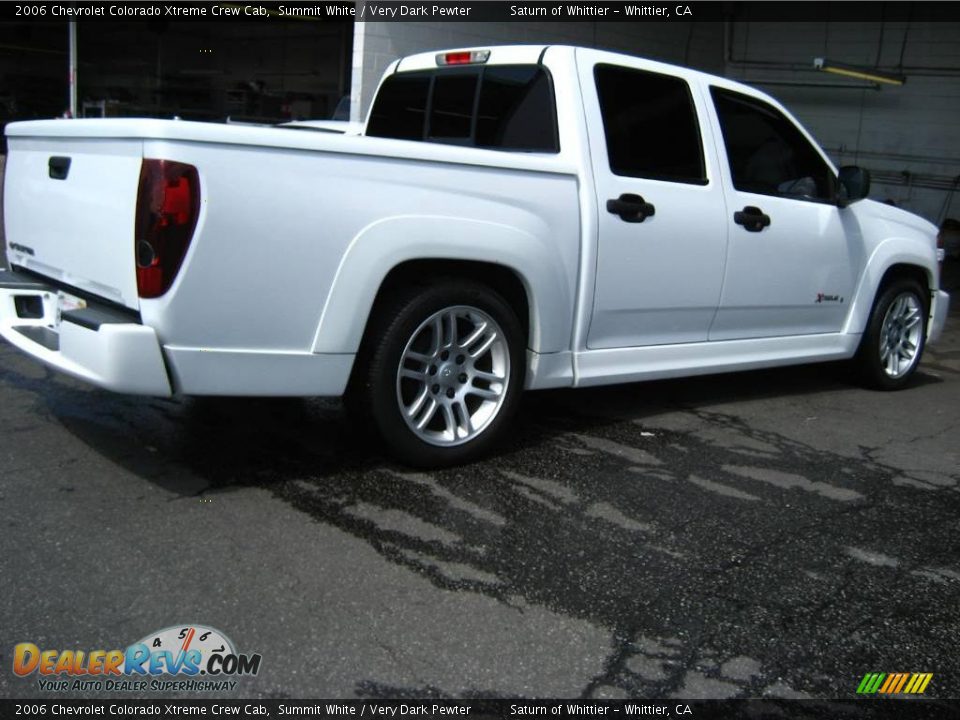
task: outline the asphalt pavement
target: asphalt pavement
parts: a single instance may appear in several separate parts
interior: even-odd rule
[[[851,697],[866,672],[930,672],[929,697],[960,697],[956,639],[960,634],[960,315],[953,313],[943,343],[929,349],[911,387],[891,395],[853,386],[839,364],[526,395],[512,439],[497,456],[473,466],[427,473],[409,471],[384,457],[365,429],[349,426],[336,400],[154,399],[113,395],[51,372],[0,341],[0,697],[57,697],[12,672],[13,645],[23,642],[56,649],[120,649],[168,625],[201,624],[221,630],[241,652],[262,654],[262,667],[224,697],[811,697]]]

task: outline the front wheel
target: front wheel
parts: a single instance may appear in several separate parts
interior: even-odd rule
[[[395,296],[382,307],[372,325],[358,371],[360,375],[356,389],[379,432],[391,450],[406,463],[423,467],[435,467],[469,462],[488,451],[505,429],[515,411],[523,383],[524,367],[524,343],[519,320],[501,296],[483,285],[462,281],[449,281],[428,287],[408,290]]]
[[[901,279],[893,282],[882,291],[875,303],[855,361],[856,368],[865,384],[878,389],[895,390],[904,387],[920,362],[925,343],[928,307],[925,292],[918,282],[907,279]]]

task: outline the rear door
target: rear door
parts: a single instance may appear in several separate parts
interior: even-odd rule
[[[717,179],[715,155],[704,150],[712,147],[711,130],[703,118],[703,98],[686,78],[666,67],[589,50],[576,50],[589,132],[589,140],[599,211],[599,232],[595,298],[587,344],[590,349],[630,347],[705,341],[720,297],[728,231],[721,186]]]
[[[138,308],[135,262],[134,224],[142,154],[142,141],[133,139],[22,136],[10,133],[5,174],[4,216],[8,262],[133,309]],[[65,127],[75,121],[62,121]]]

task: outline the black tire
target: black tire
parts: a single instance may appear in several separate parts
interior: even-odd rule
[[[485,455],[497,444],[515,414],[525,377],[525,343],[519,319],[504,299],[492,289],[476,282],[450,278],[428,285],[397,290],[377,305],[367,330],[347,396],[354,416],[367,417],[392,454],[405,463],[423,469],[468,463]],[[495,324],[487,326],[502,332],[502,342],[496,339],[491,347],[488,374],[506,377],[503,383],[490,382],[473,374],[484,372],[486,357],[473,358],[469,350],[481,347],[486,336],[441,361],[441,355],[432,355],[435,324],[427,322],[440,315],[443,334],[447,332],[446,319],[453,314],[454,339],[459,327],[469,336],[471,317],[492,319]],[[409,421],[403,410],[413,408],[426,392],[425,411]],[[472,406],[483,418],[475,435],[470,436],[473,426],[465,420]],[[431,400],[435,404],[434,415],[424,428],[417,430],[413,425],[429,412]],[[400,378],[401,365],[423,373],[423,379]],[[494,394],[499,387],[501,399],[493,400],[471,395],[475,390]],[[428,362],[409,358],[415,349],[432,357]],[[459,431],[467,433],[463,438],[456,437]],[[453,434],[442,438],[441,433]]]
[[[929,299],[925,289],[916,281],[905,277],[889,283],[877,296],[865,331],[853,363],[858,380],[868,387],[883,390],[899,390],[906,386],[919,365],[925,345],[929,307]],[[915,353],[902,372],[891,373],[882,356],[884,346],[889,344],[884,335],[884,323],[893,306],[901,299],[914,303],[919,310],[918,332],[915,339]]]

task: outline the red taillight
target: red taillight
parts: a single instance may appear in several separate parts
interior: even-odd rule
[[[153,298],[161,296],[169,289],[179,270],[193,235],[200,207],[200,191],[197,170],[191,165],[165,160],[145,159],[142,164],[139,185],[135,226],[135,244],[138,293],[141,298]]]

